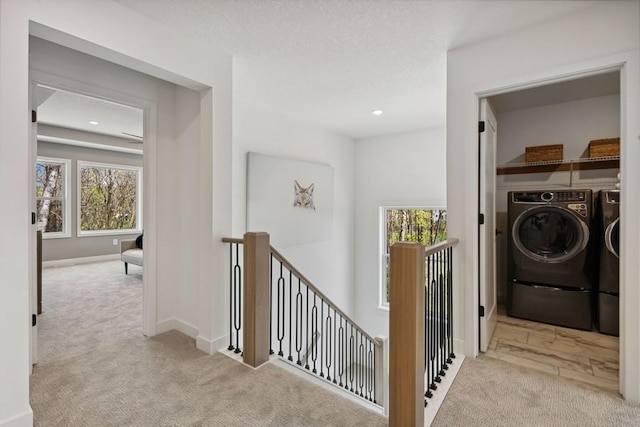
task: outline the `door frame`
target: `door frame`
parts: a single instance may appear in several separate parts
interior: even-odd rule
[[[625,95],[630,79],[635,77],[629,70],[629,66],[635,69],[637,65],[630,55],[624,54],[570,67],[559,71],[548,70],[542,77],[536,78],[529,77],[506,85],[472,90],[473,98],[473,104],[476,108],[475,123],[480,120],[479,104],[481,99],[497,95],[576,79],[611,72],[620,72],[620,84],[621,106],[620,114],[621,142],[621,154],[620,171],[623,182],[628,172],[622,156],[627,151],[625,146],[631,141],[633,135],[626,135],[625,123],[629,107],[625,101]],[[636,295],[640,292],[634,291],[625,278],[625,269],[628,264],[624,252],[620,259],[620,351],[619,390],[626,398],[627,380],[627,371],[634,375],[638,369],[634,365],[640,358],[638,354],[634,353],[634,349],[640,345],[640,341],[628,332],[635,330],[634,326],[638,317],[630,310],[626,310],[622,295],[627,294]],[[479,333],[479,253],[474,253],[472,268],[473,289],[469,298],[473,298],[471,318],[467,318],[465,330],[465,347],[467,355],[474,357],[479,355],[480,338]],[[470,243],[474,252],[479,251],[479,234],[474,233],[473,239]],[[621,186],[621,197],[625,198],[626,194],[625,187]],[[475,164],[479,164],[479,153],[475,153]],[[621,228],[625,228],[625,221],[621,220]],[[478,180],[480,170],[474,179]],[[626,235],[622,231],[621,240]],[[479,198],[479,193],[474,196]],[[626,246],[621,243],[621,248]],[[475,204],[479,203],[476,198]]]
[[[30,68],[30,85],[41,84],[54,88],[130,106],[143,110],[143,133],[145,140],[145,145],[143,153],[143,204],[142,208],[145,233],[145,259],[143,265],[143,306],[142,331],[145,336],[152,336],[156,335],[157,315],[157,276],[156,272],[157,258],[156,244],[157,238],[157,220],[156,216],[157,208],[157,107],[155,102],[112,90],[94,86],[66,77],[54,75],[43,71]],[[37,144],[37,136],[31,138],[33,144]],[[37,145],[31,148],[37,157]],[[35,266],[35,261],[31,256],[30,262]],[[31,351],[37,353],[37,349]]]

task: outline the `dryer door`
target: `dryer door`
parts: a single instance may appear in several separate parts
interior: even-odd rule
[[[617,258],[619,258],[619,217],[609,224],[605,231],[605,243],[607,250],[611,253]]]
[[[560,263],[570,259],[587,247],[589,236],[588,226],[572,211],[561,206],[545,205],[531,208],[521,213],[513,224],[512,235],[514,246],[524,255],[536,261],[550,263]]]

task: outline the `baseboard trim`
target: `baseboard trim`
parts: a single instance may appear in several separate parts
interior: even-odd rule
[[[211,340],[199,335],[196,338],[196,348],[209,354],[213,354],[217,352],[226,348],[226,344],[228,341],[228,335],[223,336],[215,339]]]
[[[69,266],[81,264],[99,262],[116,260],[120,260],[120,254],[111,254],[107,255],[104,255],[87,257],[45,261],[41,264],[43,268],[49,268]]]
[[[0,427],[33,427],[33,412],[29,406],[29,410],[25,412],[3,420],[0,420]]]
[[[178,331],[190,337],[195,339],[198,335],[198,328],[180,319],[175,318],[171,318],[163,321],[158,322],[156,326],[156,333],[159,334],[173,330]]]

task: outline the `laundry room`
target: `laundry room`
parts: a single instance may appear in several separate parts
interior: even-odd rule
[[[486,98],[496,119],[495,186],[495,275],[498,305],[498,327],[489,347],[492,352],[503,351],[498,357],[524,357],[528,364],[540,364],[540,368],[583,381],[617,390],[619,315],[618,248],[620,147],[620,70],[610,70],[602,73],[497,95]],[[572,358],[580,361],[573,365]]]

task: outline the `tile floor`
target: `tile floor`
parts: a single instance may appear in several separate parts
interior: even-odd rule
[[[524,320],[506,316],[505,310],[499,310],[497,326],[485,356],[498,359],[526,367],[561,376],[609,391],[618,393],[619,338],[598,333],[571,329]]]

